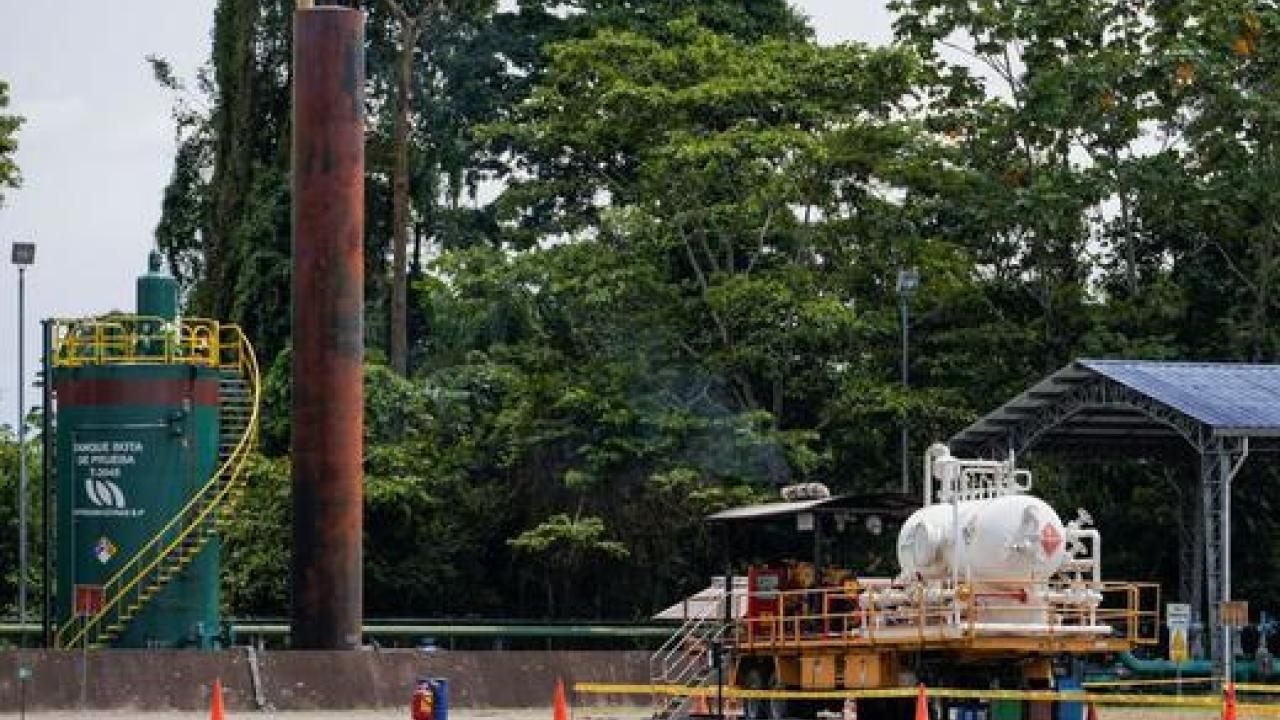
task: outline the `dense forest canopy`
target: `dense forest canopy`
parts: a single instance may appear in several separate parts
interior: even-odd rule
[[[1041,0],[894,0],[896,44],[820,46],[803,17],[782,0],[603,0],[494,2],[365,0],[368,22],[366,609],[369,615],[640,618],[705,583],[714,556],[701,517],[726,505],[772,495],[781,483],[818,480],[841,492],[896,488],[898,428],[906,422],[914,449],[948,435],[1075,356],[1276,361],[1280,343],[1280,108],[1272,88],[1280,62],[1280,9],[1253,0]],[[231,615],[283,615],[288,607],[289,0],[219,0],[211,63],[189,87],[156,58],[157,78],[174,91],[178,150],[156,238],[181,282],[190,311],[242,323],[268,365],[266,426],[248,497],[229,534],[224,593]],[[1107,567],[1113,577],[1178,579],[1174,530],[1194,498],[1191,467],[1132,463],[1038,467],[1040,487],[1059,508],[1089,507],[1109,541]],[[1280,529],[1269,510],[1280,499],[1273,467],[1251,462],[1235,490],[1256,512],[1237,515],[1241,594],[1265,606],[1275,596]],[[912,305],[911,390],[900,386],[896,271],[914,266],[923,280]]]

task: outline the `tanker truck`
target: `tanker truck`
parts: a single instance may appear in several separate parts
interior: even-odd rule
[[[726,558],[726,574],[708,589],[666,611],[665,618],[683,621],[679,631],[652,657],[651,673],[654,684],[706,685],[790,691],[854,691],[914,687],[918,684],[976,689],[1048,689],[1079,660],[1127,651],[1158,642],[1159,585],[1103,580],[1100,533],[1083,509],[1068,521],[1033,493],[1032,475],[1011,457],[1001,460],[955,458],[944,444],[934,444],[924,453],[922,493],[918,500],[895,494],[831,496],[824,486],[812,484],[784,489],[784,501],[729,509],[708,518],[723,529],[726,548],[749,554],[749,560]],[[803,700],[778,696],[744,700],[741,714],[748,718],[811,718],[848,709],[845,699]],[[912,717],[912,699],[857,699],[858,717],[886,720]],[[777,536],[780,522],[812,552],[761,561],[760,541]],[[690,697],[661,700],[654,718],[687,717]],[[894,556],[896,571],[880,574],[868,572],[889,565],[885,557]]]

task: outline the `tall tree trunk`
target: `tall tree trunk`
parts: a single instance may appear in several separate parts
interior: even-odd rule
[[[407,313],[407,252],[409,228],[409,125],[412,101],[413,61],[417,44],[428,26],[432,13],[441,7],[443,0],[429,0],[422,4],[420,13],[411,16],[397,0],[385,0],[400,23],[400,48],[396,114],[394,129],[394,163],[392,192],[393,216],[393,257],[390,324],[390,358],[392,369],[400,375],[408,375]]]

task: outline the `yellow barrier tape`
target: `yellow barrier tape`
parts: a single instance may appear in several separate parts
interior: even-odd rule
[[[1239,683],[1235,685],[1237,692],[1254,693],[1271,693],[1280,694],[1280,685],[1272,684],[1246,683]]]
[[[956,699],[1038,701],[1043,702],[1063,701],[1088,703],[1101,706],[1139,706],[1219,709],[1223,703],[1221,695],[1191,695],[1187,696],[1043,691],[979,690],[944,688],[926,688],[929,697]],[[796,699],[819,700],[905,698],[916,697],[918,690],[914,688],[899,688],[868,690],[803,691],[746,689],[725,686],[722,691],[725,698],[753,699]],[[614,684],[604,683],[576,683],[574,691],[585,694],[642,695],[706,697],[716,697],[721,691],[716,686],[694,687],[674,685]],[[1238,709],[1264,715],[1280,715],[1280,705],[1239,704]]]
[[[1240,715],[1267,716],[1280,716],[1280,706],[1276,705],[1238,704],[1236,709]]]

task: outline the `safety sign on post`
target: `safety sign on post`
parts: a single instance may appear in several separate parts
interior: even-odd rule
[[[1226,601],[1219,604],[1220,614],[1220,620],[1221,624],[1228,627],[1238,628],[1247,626],[1249,613],[1247,601]]]
[[[1189,661],[1189,650],[1188,637],[1191,621],[1191,605],[1183,603],[1169,603],[1166,607],[1166,623],[1169,633],[1169,660],[1175,663],[1182,663]]]

